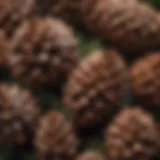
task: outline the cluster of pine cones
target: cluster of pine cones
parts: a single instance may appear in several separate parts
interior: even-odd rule
[[[23,147],[29,146],[33,150],[36,155],[35,159],[40,160],[149,160],[153,160],[159,156],[160,152],[160,127],[158,119],[160,112],[160,11],[156,8],[151,7],[143,0],[13,0],[0,0],[0,147],[14,148],[18,146]],[[79,32],[91,35],[95,38],[99,39],[101,43],[101,47],[94,50],[85,57],[80,60],[81,54],[79,47]],[[101,140],[104,152],[86,146],[87,140],[93,141],[97,138]],[[61,106],[53,106],[53,97],[50,102],[46,97],[47,93],[55,94],[61,103]],[[42,104],[42,101],[47,101],[47,105]],[[65,110],[65,114],[59,111],[60,110]],[[10,160],[13,160],[12,155]]]

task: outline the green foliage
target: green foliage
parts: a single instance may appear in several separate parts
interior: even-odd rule
[[[156,7],[159,6],[160,6],[160,0],[146,0],[148,3]]]

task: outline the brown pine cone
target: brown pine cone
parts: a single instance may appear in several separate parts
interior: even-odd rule
[[[20,88],[19,86],[3,84],[0,84],[0,145],[4,144],[5,145],[19,145],[23,144],[27,142],[28,138],[31,139],[31,137],[35,129],[36,125],[39,115],[39,106],[38,106],[36,101],[32,95],[28,90]]]
[[[150,160],[154,158],[158,153],[158,145],[159,139],[158,128],[156,123],[151,115],[141,109],[137,107],[138,108],[126,108],[119,113],[115,118],[107,129],[106,135],[106,151],[108,158],[108,159],[115,160]]]
[[[125,52],[138,52],[146,50],[156,46],[156,45],[160,45],[160,20],[156,11],[145,3],[141,3],[137,0],[83,0],[79,1],[75,0],[53,0],[55,5],[51,5],[56,15],[60,15],[62,18],[69,14],[70,19],[75,19],[82,23],[87,30],[91,31],[102,39],[107,40],[111,40],[116,47]],[[147,14],[147,19],[146,17]]]
[[[7,67],[8,69],[8,57],[11,51],[10,48],[11,50],[9,42],[6,37],[3,31],[1,29],[0,31],[0,70],[2,70],[2,71],[6,69]]]
[[[92,151],[87,151],[77,157],[76,160],[103,160],[103,158],[98,152]]]
[[[124,61],[121,58],[116,51],[112,50],[99,50],[101,51],[96,51],[92,54],[83,60],[79,66],[74,70],[70,76],[65,88],[64,95],[64,103],[66,107],[70,110],[76,124],[85,127],[92,126],[101,123],[113,113],[119,109],[119,105],[123,99],[126,92],[127,86],[126,84],[127,80],[127,73]]]
[[[92,11],[89,10],[88,15],[86,13],[86,15],[83,22],[89,30],[92,30],[102,37],[103,39],[110,38],[114,45],[118,47],[121,50],[127,52],[137,52],[141,51],[146,50],[160,44],[160,20],[158,16],[157,17],[157,12],[146,4],[139,3],[138,1],[132,0],[100,0],[96,5],[96,7],[92,9]],[[147,14],[147,19],[146,17]]]
[[[77,149],[77,138],[73,131],[71,124],[67,121],[66,120],[63,114],[60,113],[55,111],[51,111],[41,118],[40,124],[37,130],[35,140],[35,145],[37,152],[37,154],[40,159],[41,160],[53,160],[54,158],[58,160],[71,160],[75,154]]]
[[[136,101],[141,104],[145,106],[159,106],[160,104],[160,54],[158,53],[152,53],[136,61],[131,68],[130,75],[131,73],[131,84],[132,90],[135,96]]]
[[[23,21],[25,19],[32,15],[33,13],[35,2],[34,0],[4,0],[0,0],[0,28],[4,29],[6,32],[8,37],[11,37],[15,31],[18,26],[19,28],[19,26]]]
[[[82,20],[79,19],[83,17],[82,16],[81,14],[83,13],[83,16],[87,10],[88,12],[89,7],[91,7],[92,9],[92,5],[94,8],[95,2],[96,1],[90,0],[85,0],[87,1],[81,0],[62,0],[39,0],[37,6],[39,6],[39,12],[42,14],[44,14],[59,17],[68,22],[74,23],[78,23]]]
[[[13,76],[23,83],[28,85],[35,86],[56,85],[64,82],[70,72],[75,66],[78,60],[77,51],[77,41],[73,33],[71,28],[59,20],[55,19],[47,18],[34,18],[34,19],[26,21],[18,30],[15,35],[12,42],[14,43],[12,45],[13,49],[13,53],[10,59],[11,68]]]

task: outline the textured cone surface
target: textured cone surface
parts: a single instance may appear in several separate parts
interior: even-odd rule
[[[64,103],[67,108],[71,111],[71,116],[76,119],[73,121],[78,125],[87,126],[91,126],[96,124],[101,123],[113,113],[119,109],[119,105],[123,99],[126,92],[126,87],[127,75],[124,61],[121,58],[116,51],[112,50],[104,51],[100,50],[95,52],[83,60],[77,68],[72,72],[66,85],[64,91]]]
[[[27,90],[20,88],[17,86],[12,86],[5,84],[1,84],[0,87],[0,144],[10,145],[23,144],[27,141],[27,138],[31,138],[30,136],[34,131],[38,117],[39,117],[39,108],[34,98],[33,98],[31,93]]]
[[[68,4],[71,3],[67,0],[44,0],[46,1],[42,0],[39,0],[37,4],[38,10],[38,11],[40,14],[41,15],[46,15],[55,16],[59,17],[64,19],[63,20],[69,21],[73,20],[73,14],[75,14],[73,11],[72,13],[70,9],[69,11],[69,7]]]
[[[91,151],[87,151],[77,157],[76,160],[103,160],[102,156],[97,152]]]
[[[149,160],[151,159],[158,154],[158,148],[159,136],[158,129],[157,125],[152,116],[141,109],[139,108],[126,108],[120,112],[115,118],[107,129],[106,136],[106,152],[108,156],[108,159],[115,160],[129,160],[133,159],[140,160]]]
[[[87,13],[84,19],[84,24],[88,29],[92,30],[103,38],[106,39],[107,37],[112,40],[113,43],[120,49],[127,52],[137,52],[142,50],[146,50],[147,48],[154,47],[159,44],[160,44],[160,22],[156,12],[151,8],[145,4],[139,3],[138,1],[132,0],[107,0],[109,1],[103,0],[101,0],[97,2],[96,7],[95,6],[91,12],[90,9],[87,16]],[[147,14],[147,18],[145,18],[146,16]]]
[[[160,54],[158,53],[152,53],[136,61],[131,68],[130,72],[131,78],[131,84],[132,90],[135,96],[137,102],[144,105],[145,106],[159,106],[160,104]]]
[[[38,18],[26,21],[18,30],[15,34],[13,41],[13,53],[10,58],[10,62],[13,76],[23,83],[29,85],[41,86],[44,85],[54,85],[58,83],[64,82],[70,72],[76,64],[78,59],[77,52],[77,41],[75,38],[71,28],[67,26],[62,22],[56,19],[44,18],[45,19]]]
[[[160,44],[160,20],[158,16],[157,17],[157,12],[146,4],[141,3],[137,0],[83,0],[79,1],[71,0],[60,0],[62,1],[52,0],[56,3],[52,9],[63,18],[68,19],[62,15],[64,14],[65,16],[69,13],[71,21],[74,21],[75,17],[79,22],[83,24],[86,29],[92,32],[97,35],[101,38],[105,40],[111,40],[115,46],[116,46],[121,50],[127,52],[137,52],[141,51],[146,50]],[[146,17],[147,14],[147,19]]]
[[[17,27],[22,23],[24,19],[28,18],[33,12],[34,5],[34,0],[14,0],[14,3],[13,0],[0,0],[0,28],[4,29],[9,37],[12,36]]]
[[[97,2],[92,0],[80,0],[82,1],[72,0],[39,0],[39,2],[37,6],[39,6],[39,10],[40,14],[52,15],[59,17],[68,22],[75,23],[80,23],[80,18],[82,18],[82,14],[85,15],[86,11],[90,10],[88,9],[94,7]]]
[[[0,70],[3,70],[9,66],[8,62],[8,58],[11,50],[10,51],[10,46],[9,42],[6,37],[3,31],[1,29],[0,32]]]
[[[64,115],[58,112],[53,111],[49,111],[45,116],[41,118],[39,127],[38,128],[36,134],[35,145],[37,152],[37,153],[41,160],[51,160],[55,158],[63,160],[67,159],[70,160],[71,157],[75,155],[77,147],[77,140],[76,136],[73,131],[71,124],[65,119]]]

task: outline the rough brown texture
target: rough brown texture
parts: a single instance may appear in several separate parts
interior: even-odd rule
[[[92,30],[103,38],[106,39],[106,38],[110,38],[114,45],[116,46],[123,51],[128,52],[138,52],[142,50],[146,50],[148,48],[153,47],[160,43],[160,22],[156,12],[151,8],[145,4],[143,4],[133,0],[99,0],[91,12],[90,10],[87,17],[87,15],[86,15],[83,23],[84,23],[89,30]],[[147,14],[147,18],[145,18],[146,16]]]
[[[139,52],[156,46],[160,44],[160,20],[157,15],[157,12],[146,4],[138,1],[139,0],[83,0],[79,1],[75,0],[51,0],[53,1],[48,0],[48,5],[45,0],[45,5],[48,6],[46,10],[53,14],[61,17],[66,20],[75,21],[82,24],[87,29],[97,35],[104,40],[109,39],[113,42],[113,44],[123,51],[128,52]],[[44,6],[44,2],[42,6]],[[146,17],[147,14],[147,19]]]
[[[130,75],[131,73],[131,84],[132,90],[135,96],[136,101],[139,103],[144,105],[145,106],[158,106],[159,108],[160,102],[160,54],[155,52],[154,52],[136,61],[131,68]]]
[[[60,160],[71,160],[75,154],[77,149],[77,139],[75,133],[74,133],[71,125],[65,118],[63,114],[55,111],[51,111],[41,118],[40,124],[37,130],[36,135],[35,144],[37,152],[37,154],[40,159],[41,160],[51,160],[55,158],[55,159]]]
[[[13,0],[1,0],[0,3],[0,28],[3,28],[6,32],[8,37],[12,36],[17,27],[21,24],[23,20],[29,17],[33,12],[34,5],[35,1],[33,0],[14,0],[14,3]]]
[[[3,31],[1,29],[0,32],[0,70],[5,70],[5,67],[6,69],[9,65],[8,64],[8,57],[11,51],[10,44],[5,35]]]
[[[59,20],[55,19],[47,18],[35,18],[25,22],[19,29],[16,33],[13,39],[13,53],[10,58],[10,62],[12,71],[12,75],[20,81],[25,84],[34,86],[53,85],[60,84],[58,83],[64,82],[70,72],[75,66],[77,62],[78,58],[77,53],[77,41],[73,33],[71,28]]]
[[[114,119],[108,128],[106,134],[106,150],[108,157],[108,159],[115,160],[130,160],[134,159],[139,160],[148,160],[153,159],[156,154],[158,154],[159,136],[157,125],[152,116],[141,109],[137,107],[138,108],[126,108],[119,113]]]
[[[65,88],[64,93],[64,103],[66,107],[70,110],[76,124],[84,126],[91,126],[96,124],[101,123],[110,116],[113,112],[117,111],[122,100],[126,92],[127,84],[127,74],[124,61],[121,58],[116,51],[112,50],[104,51],[106,50],[100,50],[96,51],[83,60],[78,67],[74,70],[70,76]]]
[[[76,159],[77,160],[103,160],[103,158],[98,152],[92,151],[88,151],[84,152],[84,153],[79,155]]]
[[[33,132],[35,128],[39,115],[39,107],[36,102],[31,93],[27,90],[14,85],[0,84],[0,144],[3,145],[21,145],[27,142],[28,137],[29,138],[31,139],[31,135]]]

